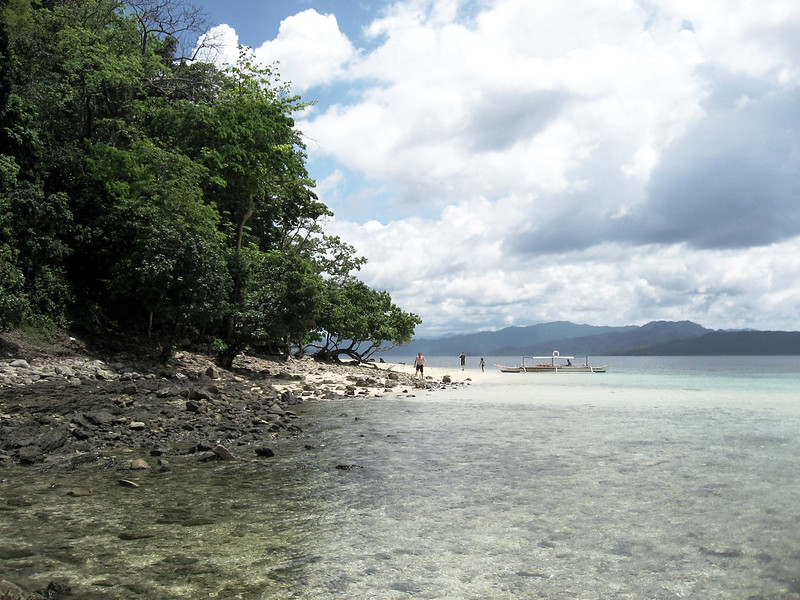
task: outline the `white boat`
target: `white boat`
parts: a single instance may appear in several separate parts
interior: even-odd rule
[[[548,356],[522,356],[522,363],[518,366],[513,366],[495,365],[504,373],[519,373],[538,372],[561,373],[604,373],[607,369],[607,365],[599,366],[593,366],[589,364],[588,357],[583,357],[583,363],[574,364],[575,356],[561,356],[558,351],[553,351],[552,355]]]

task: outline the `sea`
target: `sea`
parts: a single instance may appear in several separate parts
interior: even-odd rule
[[[303,434],[277,441],[275,458],[222,463],[176,462],[171,470],[138,472],[136,489],[119,486],[120,473],[88,467],[66,472],[16,468],[0,471],[0,577],[34,591],[54,580],[68,583],[76,597],[91,599],[526,599],[800,599],[800,357],[591,357],[592,365],[608,365],[608,373],[558,374],[496,374],[495,364],[517,364],[521,357],[485,357],[487,374],[478,369],[478,357],[467,357],[468,383],[431,391],[411,389],[401,396],[306,402],[301,409]],[[429,366],[460,369],[457,357],[427,357]],[[92,490],[92,495],[74,495],[74,489]]]

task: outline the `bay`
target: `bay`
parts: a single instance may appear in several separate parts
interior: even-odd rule
[[[303,434],[280,443],[275,459],[231,464],[176,463],[172,471],[137,474],[139,489],[118,486],[119,474],[91,469],[40,473],[16,468],[0,474],[0,574],[29,589],[43,588],[51,578],[65,578],[86,598],[507,598],[753,598],[800,599],[800,485],[796,465],[800,449],[800,360],[796,357],[603,357],[590,362],[610,365],[606,374],[495,374],[493,363],[518,361],[518,357],[486,357],[488,374],[480,373],[476,357],[467,357],[471,385],[388,398],[306,403],[302,410]],[[428,366],[459,368],[456,357],[428,357]],[[89,496],[70,495],[73,488],[93,490]]]

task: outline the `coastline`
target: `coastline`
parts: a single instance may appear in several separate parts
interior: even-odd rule
[[[484,373],[432,367],[424,369],[425,379],[415,378],[413,365],[384,362],[325,364],[308,357],[277,359],[241,354],[230,371],[218,367],[204,354],[181,350],[165,365],[128,352],[98,354],[80,347],[52,349],[20,345],[0,359],[0,467],[73,468],[80,466],[127,469],[133,464],[149,469],[149,461],[164,467],[170,459],[192,459],[206,461],[268,458],[275,454],[274,442],[302,432],[302,404],[314,401],[343,401],[356,397],[376,398],[412,396],[417,393],[487,382],[499,374],[491,370]]]
[[[51,349],[28,345],[12,346],[1,336],[5,352],[0,361],[0,471],[4,472],[2,484],[33,473],[35,478],[73,473],[78,485],[57,490],[58,495],[79,499],[97,494],[115,494],[109,489],[95,490],[87,483],[99,474],[114,473],[112,486],[121,490],[146,487],[149,476],[180,480],[183,473],[210,468],[210,473],[227,463],[268,466],[280,458],[285,444],[304,434],[304,405],[316,402],[341,402],[344,407],[350,398],[370,398],[378,412],[381,398],[400,398],[473,384],[485,379],[469,371],[426,367],[424,380],[413,377],[413,366],[400,363],[320,363],[310,358],[272,359],[243,354],[235,359],[232,371],[221,369],[203,354],[179,350],[165,366],[131,352],[98,354],[79,347]],[[53,578],[45,590],[27,581],[10,581],[0,578],[0,596],[24,600],[49,597],[69,584]]]
[[[473,370],[462,370],[457,367],[450,368],[425,366],[424,371],[425,380],[431,382],[442,383],[445,377],[449,377],[451,382],[457,384],[479,384],[488,382],[499,377],[502,374],[495,368],[490,368],[488,364],[485,372],[477,372]],[[413,364],[397,363],[387,363],[373,363],[377,368],[393,372],[400,373],[415,378],[415,368]],[[418,377],[414,381],[421,381]]]

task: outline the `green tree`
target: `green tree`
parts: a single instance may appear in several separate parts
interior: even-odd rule
[[[316,324],[314,318],[322,306],[324,287],[323,279],[314,272],[308,262],[296,256],[275,250],[263,252],[253,245],[244,249],[239,256],[247,272],[244,299],[235,315],[236,330],[234,335],[219,346],[218,363],[229,369],[233,360],[241,351],[248,347],[256,348],[273,353],[289,354],[292,347],[302,347],[307,341]]]
[[[64,326],[71,295],[66,275],[65,263],[71,252],[67,239],[73,223],[66,195],[59,193],[45,195],[41,184],[18,179],[19,167],[12,157],[0,155],[0,273],[0,287],[5,295],[2,322],[17,323],[35,316],[42,324]]]
[[[222,362],[228,362],[228,355],[254,338],[250,332],[259,329],[252,324],[252,306],[247,297],[253,281],[274,278],[275,264],[242,256],[243,249],[252,247],[265,254],[278,249],[288,257],[300,231],[331,212],[316,197],[312,191],[313,183],[306,172],[304,148],[300,135],[295,129],[292,114],[305,106],[298,97],[289,95],[287,86],[280,84],[271,69],[254,67],[243,51],[238,64],[228,70],[218,94],[209,102],[184,101],[155,103],[151,110],[152,131],[168,144],[179,148],[194,160],[205,165],[209,172],[206,195],[218,208],[222,217],[221,230],[226,234],[231,252],[229,266],[233,282],[226,331],[222,334],[225,350]],[[296,273],[298,269],[290,268],[285,276]],[[269,265],[269,273],[258,272]],[[295,264],[287,258],[285,265]]]
[[[18,251],[13,229],[11,207],[11,193],[16,185],[19,168],[11,157],[0,155],[0,330],[18,325],[30,317],[30,307],[24,287],[25,281],[23,273],[18,264]]]
[[[230,246],[239,252],[248,243],[255,243],[263,250],[274,248],[281,232],[304,218],[314,218],[332,213],[321,203],[317,202],[312,190],[314,183],[306,173],[304,147],[300,135],[294,128],[293,113],[307,106],[298,97],[289,95],[287,86],[280,84],[271,69],[254,67],[243,53],[238,64],[228,69],[220,88],[211,100],[203,102],[190,101],[153,103],[147,115],[150,136],[160,138],[165,145],[177,148],[209,169],[209,183],[205,192],[217,205],[224,218],[223,227],[228,235]]]
[[[135,314],[143,307],[148,319],[148,332],[152,329],[154,316],[175,335],[187,329],[207,330],[226,307],[231,285],[226,266],[223,238],[218,229],[219,215],[215,208],[205,202],[201,184],[208,171],[182,154],[159,148],[150,139],[136,141],[126,150],[99,143],[93,147],[89,163],[91,172],[107,191],[107,204],[110,208],[100,229],[115,232],[114,239],[103,254],[108,260],[108,290],[116,300],[127,303],[126,313]]]
[[[389,293],[372,289],[362,282],[354,279],[339,281],[331,279],[326,282],[326,293],[324,307],[317,323],[318,341],[307,343],[306,348],[314,350],[317,358],[324,360],[339,360],[343,355],[359,361],[366,361],[374,354],[412,341],[415,327],[422,322],[416,314],[405,312],[393,303]]]
[[[36,318],[64,324],[69,316],[98,327],[143,327],[167,335],[220,338],[221,358],[228,365],[237,352],[249,346],[281,353],[317,342],[320,356],[369,356],[387,342],[408,341],[419,318],[395,307],[385,292],[376,292],[351,277],[365,262],[347,243],[324,232],[325,219],[333,214],[317,197],[307,170],[304,140],[295,127],[294,114],[307,106],[271,68],[255,67],[244,49],[237,65],[225,70],[183,58],[203,23],[199,12],[180,0],[6,0],[0,10],[0,326]]]

